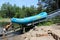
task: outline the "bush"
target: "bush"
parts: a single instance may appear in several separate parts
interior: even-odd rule
[[[42,22],[37,25],[39,26],[43,26],[41,25],[46,26],[48,25],[48,26],[54,23],[52,22],[54,21],[48,21],[46,22]]]

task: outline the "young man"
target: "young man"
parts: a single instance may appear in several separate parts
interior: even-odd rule
[[[4,26],[3,30],[4,32],[9,31],[7,30],[11,27],[14,28],[14,25],[13,27],[12,23],[7,24],[6,26]]]

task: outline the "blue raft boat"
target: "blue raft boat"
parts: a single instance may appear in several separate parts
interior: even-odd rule
[[[13,23],[22,24],[27,24],[35,21],[38,20],[42,19],[47,17],[47,13],[46,12],[42,12],[37,15],[29,17],[23,18],[11,18],[11,22]]]

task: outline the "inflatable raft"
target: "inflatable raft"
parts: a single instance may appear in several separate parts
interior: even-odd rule
[[[47,17],[47,13],[46,12],[42,12],[37,15],[29,17],[23,18],[11,18],[11,22],[13,23],[22,24],[26,24],[34,22],[34,21],[42,19]]]

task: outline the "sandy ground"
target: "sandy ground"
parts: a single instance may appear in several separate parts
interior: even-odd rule
[[[8,36],[2,39],[5,40],[55,40],[52,36],[48,34],[49,31],[47,30],[59,30],[58,33],[60,30],[60,25],[54,25],[56,24],[50,26],[46,26],[36,27],[35,28],[30,30],[30,31],[23,34],[16,34],[13,36],[11,36],[11,35],[14,35],[12,34],[10,35],[10,38],[9,36]],[[0,40],[2,40],[1,37]]]

